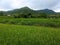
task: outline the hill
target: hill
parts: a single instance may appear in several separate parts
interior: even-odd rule
[[[5,15],[6,14],[13,14],[18,13],[16,14],[23,13],[28,13],[37,14],[42,13],[51,14],[55,14],[57,12],[53,12],[55,11],[49,9],[37,10],[33,10],[28,7],[23,7],[19,9],[9,10],[11,11],[6,11]]]
[[[15,9],[11,11],[7,11],[10,12],[15,13],[13,12],[18,13],[33,13],[31,12],[38,13],[43,13],[52,14],[56,13],[54,11],[49,9],[37,10],[33,10],[28,7],[23,7],[19,9]]]
[[[29,7],[23,7],[19,9],[10,10],[10,11],[2,11],[3,12],[3,14],[0,13],[0,15],[11,15],[11,16],[14,16],[14,15],[19,17],[19,16],[22,17],[23,16],[23,17],[33,17],[33,18],[36,18],[37,17],[37,18],[44,17],[46,18],[48,16],[48,17],[54,17],[54,18],[57,18],[60,17],[60,13],[54,12],[53,10],[50,10],[50,9],[43,9],[43,10],[32,10],[32,9],[30,9]],[[43,14],[40,14],[43,13]],[[28,15],[31,15],[31,16]],[[18,16],[18,15],[20,15]],[[0,11],[1,12],[1,11]],[[49,16],[48,15],[49,15]]]
[[[36,12],[28,7],[23,7],[19,9],[15,9],[13,10],[7,11],[7,14],[16,14],[16,13],[18,14],[21,13],[19,14],[24,13],[25,14],[30,13],[34,13]]]
[[[52,14],[53,14],[57,13],[52,10],[48,9],[44,9],[42,10],[37,10],[37,12],[41,13]]]

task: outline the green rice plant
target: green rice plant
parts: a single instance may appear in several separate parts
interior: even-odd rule
[[[0,24],[0,45],[60,45],[60,28],[44,27],[45,26],[28,26],[24,25],[26,26],[20,25],[15,25],[11,24],[13,25],[9,24]]]
[[[32,26],[30,25],[39,26],[43,26],[56,27],[60,27],[60,18],[55,19],[51,19],[47,18],[48,19],[44,18],[18,18],[6,17],[0,17],[0,23],[9,24],[22,25],[27,25]]]

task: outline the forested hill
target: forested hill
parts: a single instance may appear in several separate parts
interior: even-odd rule
[[[16,15],[14,16],[19,15],[21,17],[27,16],[30,15],[32,16],[29,16],[29,17],[33,16],[31,17],[41,17],[41,14],[43,16],[44,14],[44,16],[49,15],[53,15],[55,17],[56,15],[56,17],[60,17],[60,14],[60,13],[57,13],[52,10],[48,9],[38,10],[33,10],[28,7],[23,7],[21,8],[8,11],[0,11],[0,15],[2,16],[3,15],[13,15],[11,16]],[[40,13],[44,13],[42,14]],[[21,16],[22,15],[24,16]],[[58,15],[59,15],[59,16],[58,16]]]
[[[6,11],[9,13],[43,13],[52,14],[56,13],[54,11],[49,9],[37,10],[33,10],[28,7],[23,7],[19,9],[10,10],[12,11]]]
[[[44,9],[42,10],[37,10],[37,12],[42,13],[53,14],[57,13],[52,10],[48,9]]]
[[[37,10],[33,10],[28,7],[23,7],[19,9],[16,9],[8,11],[4,12],[6,11],[1,11],[8,14],[20,13],[43,13],[52,14],[56,13],[54,11],[49,9]]]

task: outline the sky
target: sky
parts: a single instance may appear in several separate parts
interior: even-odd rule
[[[0,0],[0,11],[4,11],[11,10],[24,7],[26,6],[32,9],[36,10],[49,9],[54,10],[56,12],[60,12],[60,0]]]

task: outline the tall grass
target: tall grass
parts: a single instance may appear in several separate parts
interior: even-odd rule
[[[39,26],[40,27],[34,26],[24,26],[20,25],[19,27],[19,25],[15,25],[5,24],[0,24],[0,45],[60,45],[60,28],[56,28],[46,27],[41,27]]]

